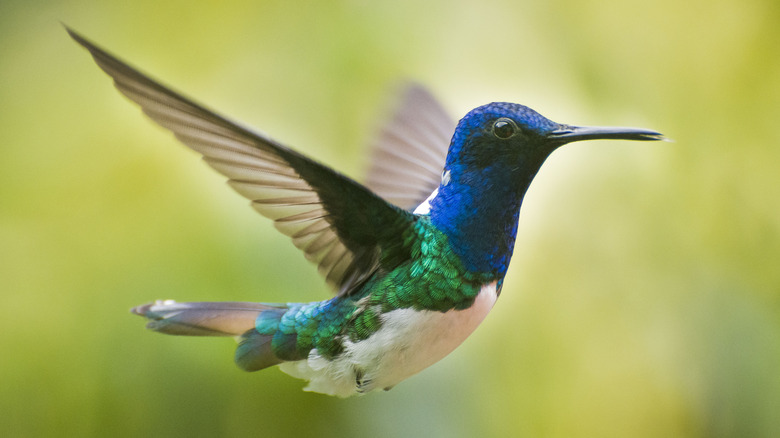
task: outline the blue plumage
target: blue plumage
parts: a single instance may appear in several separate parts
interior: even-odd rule
[[[475,272],[491,271],[501,278],[506,274],[514,246],[520,206],[524,195],[533,178],[546,158],[560,143],[546,141],[546,135],[562,127],[525,106],[500,102],[481,106],[469,112],[457,125],[444,169],[444,180],[437,194],[430,202],[431,221],[448,236],[455,252],[462,258],[466,267]],[[496,123],[500,120],[504,123],[499,128],[510,134],[506,139],[495,136]]]

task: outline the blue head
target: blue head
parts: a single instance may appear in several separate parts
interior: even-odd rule
[[[503,278],[510,260],[514,244],[520,207],[524,194],[546,158],[561,145],[574,141],[592,139],[658,140],[663,137],[657,132],[631,128],[595,128],[579,127],[555,123],[526,106],[510,103],[493,103],[473,109],[459,122],[452,139],[438,193],[430,201],[431,222],[447,235],[454,250],[462,259],[467,269],[477,272],[494,272],[497,278]]]

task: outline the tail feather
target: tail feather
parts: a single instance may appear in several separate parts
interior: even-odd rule
[[[158,301],[133,308],[131,312],[149,319],[147,328],[163,333],[175,335],[202,336],[239,336],[254,328],[257,317],[264,310],[275,308],[269,305],[246,302],[190,302],[180,303],[170,300],[162,301]]]
[[[148,318],[147,328],[166,334],[193,336],[235,336],[239,343],[235,356],[235,362],[244,371],[255,371],[282,363],[290,358],[280,359],[274,350],[273,342],[275,335],[281,341],[295,340],[295,336],[285,336],[276,329],[288,306],[243,302],[188,302],[180,303],[170,300],[158,301],[133,308],[130,312]],[[263,332],[257,330],[258,318],[263,311]]]
[[[246,333],[241,339],[235,353],[235,362],[238,367],[245,371],[257,371],[284,362],[275,355],[272,348],[273,335],[261,335],[255,329]]]

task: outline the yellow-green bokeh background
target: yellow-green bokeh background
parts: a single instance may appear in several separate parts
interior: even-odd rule
[[[0,436],[421,436],[432,437],[505,436],[780,436],[780,4],[775,0],[544,1],[328,2],[5,1],[0,11]],[[233,341],[167,337],[148,332],[128,308],[154,299],[280,301],[323,299],[328,293],[311,265],[216,174],[118,94],[85,52],[66,36],[59,20],[181,91],[359,179],[364,171],[365,144],[375,126],[391,84],[409,77],[429,85],[455,117],[492,100],[524,102],[555,120],[575,124],[637,125],[664,131],[675,143],[588,142],[562,148],[549,159],[531,188],[523,210],[513,264],[498,306],[469,340],[446,359],[388,392],[345,400],[301,392],[302,383],[274,369],[247,375],[232,365]]]

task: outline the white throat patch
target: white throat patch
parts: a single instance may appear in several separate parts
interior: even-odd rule
[[[430,213],[430,209],[431,207],[430,203],[438,194],[438,188],[433,191],[429,197],[414,210],[413,214],[424,215]]]

